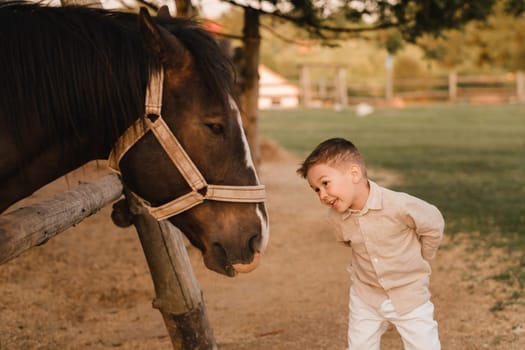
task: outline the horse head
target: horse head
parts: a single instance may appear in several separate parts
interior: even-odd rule
[[[242,125],[240,110],[233,94],[233,75],[231,67],[213,38],[191,21],[183,19],[171,19],[163,9],[154,20],[143,10],[139,16],[144,45],[149,54],[158,58],[159,66],[155,69],[162,74],[159,91],[163,102],[158,114],[147,116],[148,125],[145,131],[119,159],[118,165],[125,185],[152,208],[159,208],[176,199],[184,196],[197,197],[188,207],[173,214],[161,215],[160,219],[167,218],[185,234],[191,243],[202,251],[205,264],[209,269],[230,276],[251,270],[257,265],[259,254],[263,252],[268,241],[268,216],[263,199],[243,198],[244,190],[260,192],[262,187],[259,182]],[[162,133],[173,133],[173,142],[182,154],[184,165],[175,165],[170,152],[155,132],[146,132],[162,118]],[[186,172],[194,172],[202,185],[194,186],[192,178]],[[225,200],[216,199],[229,192],[234,193]],[[212,196],[214,191],[220,192],[218,196]]]

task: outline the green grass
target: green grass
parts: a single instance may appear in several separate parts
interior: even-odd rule
[[[331,137],[344,137],[354,142],[364,156],[369,167],[390,169],[402,175],[405,181],[392,189],[410,193],[437,205],[442,211],[446,221],[446,233],[451,234],[459,232],[479,232],[483,234],[496,234],[506,245],[525,251],[525,105],[487,106],[450,105],[432,106],[398,109],[380,109],[363,118],[357,117],[354,111],[350,109],[340,112],[326,110],[260,111],[260,129],[263,136],[275,140],[286,149],[306,156],[319,142]]]

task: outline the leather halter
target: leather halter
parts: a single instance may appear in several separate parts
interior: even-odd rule
[[[144,199],[135,193],[131,192],[156,220],[160,221],[185,211],[207,200],[246,203],[255,203],[266,202],[265,185],[245,186],[236,186],[214,185],[208,184],[204,178],[167,125],[161,115],[163,80],[163,68],[151,74],[150,81],[146,91],[145,112],[146,117],[138,120],[119,137],[109,156],[109,167],[120,175],[119,163],[122,158],[146,133],[151,131],[193,191],[160,206],[153,207]]]

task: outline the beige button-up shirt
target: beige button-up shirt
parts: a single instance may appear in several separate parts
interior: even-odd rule
[[[430,299],[429,280],[431,270],[428,260],[434,258],[442,238],[444,227],[444,220],[439,210],[434,206],[422,200],[407,194],[390,190],[369,181],[370,193],[364,208],[359,211],[349,210],[342,214],[330,209],[330,219],[335,225],[336,240],[351,246],[351,269],[352,287],[361,299],[373,307],[378,307],[387,299],[391,299],[397,313],[401,315],[414,309]]]

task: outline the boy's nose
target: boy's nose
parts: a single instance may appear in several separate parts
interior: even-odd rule
[[[321,190],[319,193],[319,198],[321,202],[326,203],[328,198],[328,197],[325,191]]]

